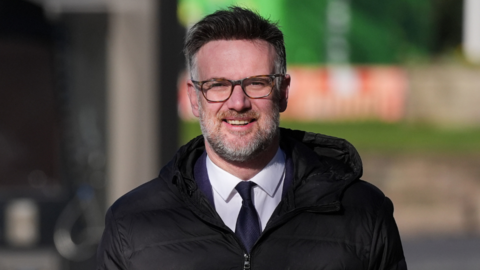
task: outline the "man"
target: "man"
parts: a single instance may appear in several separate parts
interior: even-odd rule
[[[353,146],[344,140],[323,135],[283,129],[279,129],[279,115],[287,106],[290,76],[286,74],[285,53],[283,35],[276,25],[245,9],[234,7],[209,15],[191,28],[186,38],[185,51],[191,77],[188,83],[188,93],[194,115],[199,118],[203,134],[179,149],[172,161],[161,170],[159,177],[139,187],[120,198],[107,212],[105,231],[98,252],[98,269],[300,269],[406,269],[400,238],[393,216],[393,204],[375,187],[358,179],[362,173],[361,160]]]

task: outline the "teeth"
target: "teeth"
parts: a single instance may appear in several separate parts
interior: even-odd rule
[[[227,120],[228,123],[232,125],[245,125],[249,123],[248,121],[242,120]]]

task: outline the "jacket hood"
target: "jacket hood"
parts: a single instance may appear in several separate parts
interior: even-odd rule
[[[357,180],[362,176],[363,171],[361,159],[355,148],[346,140],[326,135],[302,131],[286,129],[281,128],[281,146],[290,157],[293,163],[294,171],[294,183],[285,200],[285,212],[295,208],[310,207],[318,208],[319,211],[336,211],[340,209],[340,201],[344,191],[348,186]]]
[[[319,157],[324,157],[331,158],[340,162],[347,166],[357,177],[361,177],[363,173],[363,168],[360,156],[354,146],[347,141],[347,140],[331,136],[315,133],[303,131],[281,128],[281,137],[289,138],[294,140],[294,143],[297,147],[299,142],[312,151]]]

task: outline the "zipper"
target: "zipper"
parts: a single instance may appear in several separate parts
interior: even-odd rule
[[[272,223],[269,223],[265,229],[261,234],[259,238],[254,245],[260,240],[265,233],[282,224],[286,221],[290,219],[294,216],[302,212],[315,212],[326,213],[338,211],[340,209],[339,202],[337,201],[323,206],[321,210],[314,207],[306,207],[294,209],[283,214],[279,219]],[[240,247],[243,247],[243,243],[238,239],[233,231],[225,225],[220,224],[216,219],[221,219],[216,212],[210,205],[205,207],[212,216],[206,216],[203,209],[197,205],[187,198],[184,202],[188,202],[190,208],[196,209],[198,211],[192,211],[196,216],[210,224],[229,233],[233,235]],[[248,253],[244,253],[244,265],[243,269],[247,270],[251,269],[251,257]],[[182,175],[176,175],[178,179],[182,179]],[[200,213],[196,212],[199,211]]]
[[[244,269],[250,269],[250,258],[249,254],[246,254],[245,252],[244,257],[244,268],[242,269],[246,270]]]
[[[329,205],[325,207],[324,211],[310,207],[295,209],[292,211],[288,212],[281,217],[283,218],[281,218],[269,226],[267,226],[263,232],[261,234],[259,238],[254,245],[255,246],[256,244],[265,233],[267,231],[271,230],[276,227],[280,225],[294,216],[302,212],[318,212],[325,213],[337,211],[340,210],[339,205],[336,201],[335,203]],[[248,253],[244,253],[244,265],[243,269],[246,270],[250,270],[251,268],[251,257]]]
[[[233,238],[242,249],[244,253],[244,262],[243,269],[247,270],[251,269],[250,260],[250,256],[244,248],[242,243],[236,236],[234,232],[230,228],[218,221],[221,220],[214,208],[211,207],[208,203],[202,206],[202,204],[194,201],[189,197],[184,199],[184,201],[194,214],[195,215],[202,220],[224,231],[233,237]],[[182,179],[184,178],[180,175],[176,175],[177,178]],[[202,199],[207,202],[206,198]],[[180,182],[186,182],[184,180]]]

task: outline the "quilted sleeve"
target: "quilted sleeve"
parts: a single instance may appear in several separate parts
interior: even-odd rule
[[[97,263],[96,270],[126,270],[127,268],[125,260],[123,251],[122,240],[119,233],[117,224],[113,214],[111,208],[107,212],[105,222],[106,226],[100,243],[97,252]]]
[[[370,264],[368,269],[375,270],[407,270],[407,267],[403,251],[403,249],[399,233],[396,223],[393,216],[393,204],[389,198],[385,197],[382,205],[379,210],[377,217],[374,234],[373,235],[370,258]]]

